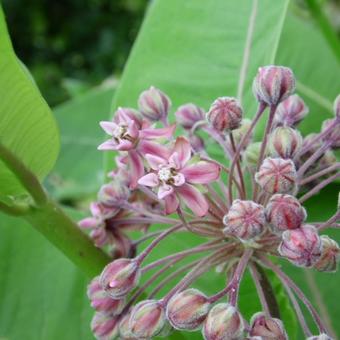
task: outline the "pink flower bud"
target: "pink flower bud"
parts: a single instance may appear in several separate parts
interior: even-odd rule
[[[255,314],[251,319],[250,324],[250,330],[249,334],[252,336],[258,336],[265,340],[287,340],[288,337],[284,328],[282,321],[276,318],[267,317],[264,313],[260,312]]]
[[[299,131],[289,127],[278,127],[271,133],[270,137],[268,147],[270,155],[274,157],[280,157],[286,159],[292,159],[295,155],[300,149],[303,143],[303,139]]]
[[[334,125],[333,126],[330,130],[330,131],[324,138],[324,140],[328,142],[328,141],[332,143],[331,146],[333,148],[340,148],[340,119],[334,118],[336,119],[328,119],[323,122],[322,127],[322,131],[323,131],[328,128],[329,128],[330,125]]]
[[[158,121],[166,118],[168,114],[169,110],[171,106],[171,102],[168,96],[164,93],[155,87],[151,86],[149,89],[141,93],[138,100],[138,105],[141,112],[145,117],[151,121]]]
[[[96,339],[101,340],[107,340],[116,339],[118,336],[118,322],[116,317],[106,314],[98,312],[96,312],[91,322],[91,329]]]
[[[203,151],[204,151],[205,146],[204,141],[201,137],[198,136],[193,134],[189,138],[190,143],[192,147],[195,152],[199,153]]]
[[[196,123],[204,119],[204,110],[196,105],[191,103],[180,106],[175,113],[177,123],[181,125],[184,129],[191,129],[194,125]]]
[[[264,230],[266,222],[265,216],[264,207],[251,201],[245,201],[237,199],[233,201],[233,202],[227,214],[223,217],[223,222],[226,227],[222,231],[227,235],[232,235],[237,237],[243,240],[248,240],[260,235]]]
[[[295,79],[293,73],[290,68],[279,66],[270,65],[268,66],[260,67],[256,76],[253,83],[253,90],[256,97],[258,101],[262,102],[270,106],[279,104],[280,102],[284,100],[292,94],[295,90]]]
[[[337,269],[337,263],[339,259],[340,251],[339,245],[338,245],[336,241],[330,238],[326,235],[321,235],[323,236],[320,236],[322,244],[322,251],[321,256],[318,260],[314,265],[314,268],[318,270],[318,271],[327,272],[335,272]]]
[[[219,303],[212,308],[209,313],[206,319],[202,329],[202,333],[205,340],[215,340],[236,339],[240,338],[243,334],[244,329],[244,325],[243,320],[240,314],[236,308],[227,303]]]
[[[333,107],[335,116],[339,119],[340,117],[340,94],[339,94],[334,101],[334,103]]]
[[[122,317],[121,318],[119,322],[119,333],[120,337],[124,339],[128,339],[133,338],[133,336],[131,332],[130,325],[129,325],[131,317],[131,311],[130,311],[127,313]]]
[[[233,130],[239,128],[242,120],[243,112],[237,99],[230,97],[220,97],[215,100],[211,106],[206,116],[208,121],[212,126],[215,129],[220,132],[228,131]]]
[[[291,262],[297,266],[304,267],[310,267],[316,263],[319,259],[321,255],[322,251],[322,244],[321,239],[318,234],[316,229],[311,225],[304,225],[298,229],[290,230],[286,230],[282,235],[282,241],[278,249],[280,255],[286,258]]]
[[[175,329],[184,330],[189,330],[191,331],[199,329],[206,317],[209,311],[210,304],[207,297],[202,293],[196,289],[187,289],[173,296],[169,302],[166,309],[167,317],[170,323]]]
[[[110,263],[105,267],[100,277],[100,283],[105,291],[113,298],[119,299],[123,297],[133,289],[138,283],[140,276],[140,270],[138,265],[136,261],[132,259],[122,258]]]
[[[322,333],[322,334],[315,336],[308,337],[307,340],[335,340],[326,334]]]
[[[306,211],[301,205],[298,199],[293,196],[285,194],[276,194],[271,197],[266,207],[266,215],[267,219],[273,230],[277,232],[281,232],[290,229],[294,229],[299,228],[306,218]]]
[[[123,185],[121,183],[109,182],[111,183],[103,184],[98,193],[98,199],[101,203],[106,205],[107,206],[118,206],[125,202],[129,197],[130,192],[127,186]]]
[[[274,122],[275,125],[284,126],[288,126],[292,127],[298,125],[298,123],[302,121],[304,117],[308,114],[309,110],[304,101],[296,94],[290,96],[279,104],[275,113]]]
[[[262,189],[269,193],[289,193],[295,188],[297,180],[297,175],[294,163],[290,159],[273,158],[267,157],[263,162],[259,170],[255,175],[255,179]]]
[[[164,307],[162,303],[156,300],[146,300],[140,302],[134,307],[132,311],[129,325],[133,336],[139,339],[148,339],[158,335],[161,333],[167,322]]]
[[[108,296],[106,292],[103,289],[99,282],[99,277],[95,277],[88,286],[87,291],[88,298],[90,299],[92,308],[99,312],[103,312],[107,314],[118,315],[122,310],[125,304],[125,300],[123,299],[119,300],[115,300]]]

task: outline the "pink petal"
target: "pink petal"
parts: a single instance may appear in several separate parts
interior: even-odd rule
[[[173,176],[174,181],[174,185],[176,186],[180,186],[184,184],[186,181],[186,179],[184,175],[180,173],[179,173],[175,176]]]
[[[135,150],[130,150],[129,155],[130,176],[130,188],[134,190],[137,186],[138,180],[139,179],[144,175],[144,167],[143,160]]]
[[[100,150],[117,150],[117,145],[114,141],[110,139],[99,145],[97,149]]]
[[[158,193],[158,197],[159,199],[163,199],[174,192],[174,190],[172,186],[164,184],[165,185],[160,186]]]
[[[165,210],[166,214],[170,214],[174,213],[177,209],[179,205],[179,202],[177,197],[174,193],[165,197]]]
[[[164,159],[155,155],[150,154],[146,154],[145,157],[148,163],[153,170],[159,170],[159,169],[162,165],[166,165],[167,163],[168,162]]]
[[[155,187],[159,185],[159,181],[158,176],[154,173],[150,173],[142,177],[138,180],[138,184],[143,185],[150,187]]]
[[[102,121],[99,123],[101,127],[107,134],[112,136],[114,130],[118,127],[116,123],[107,121]]]
[[[182,169],[181,172],[185,177],[188,182],[199,184],[207,184],[211,182],[216,180],[219,176],[220,172],[220,168],[217,164],[208,162],[199,162],[196,164],[190,165]]]
[[[85,218],[78,222],[79,227],[83,228],[84,229],[90,229],[94,228],[98,226],[98,221],[97,219],[92,217],[87,217],[89,218]]]
[[[188,162],[191,157],[191,146],[189,142],[186,138],[182,137],[178,137],[176,140],[173,151],[178,153],[179,160],[181,164],[181,168],[182,167]]]
[[[134,144],[130,141],[126,140],[119,140],[119,142],[116,147],[117,150],[122,151],[128,151],[134,148]]]
[[[149,139],[164,138],[169,138],[173,135],[176,128],[176,126],[174,123],[173,125],[166,127],[157,129],[155,128],[149,128],[143,129],[140,133],[141,138]]]
[[[101,214],[101,210],[100,205],[96,202],[92,202],[90,205],[90,210],[92,215],[95,216],[100,216]]]
[[[136,139],[139,135],[139,131],[138,127],[134,121],[130,121],[128,124],[128,128],[127,133],[134,139]]]
[[[173,152],[169,158],[169,165],[170,165],[176,169],[181,169],[182,165],[180,160],[178,152]]]
[[[181,186],[176,188],[176,191],[185,204],[198,216],[204,216],[208,212],[209,206],[203,194],[193,186],[188,184],[185,184]]]
[[[138,145],[138,149],[143,155],[150,154],[155,155],[161,157],[165,159],[168,159],[170,153],[169,149],[165,146],[161,144],[155,142],[143,140],[140,140],[139,144]]]

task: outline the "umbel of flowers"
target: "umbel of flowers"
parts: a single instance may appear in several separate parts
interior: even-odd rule
[[[302,204],[340,176],[339,165],[332,151],[340,146],[340,96],[335,100],[334,109],[335,117],[324,122],[320,132],[303,137],[296,128],[309,112],[303,100],[295,93],[295,80],[291,69],[280,66],[266,66],[259,69],[253,84],[253,90],[259,106],[252,120],[246,119],[237,99],[230,97],[216,98],[208,112],[192,103],[180,106],[175,114],[179,131],[167,121],[171,103],[167,95],[153,87],[143,92],[138,101],[138,110],[130,108],[118,108],[113,120],[99,123],[110,138],[99,146],[99,150],[116,151],[116,169],[109,174],[110,179],[99,191],[97,201],[91,204],[92,216],[80,221],[80,228],[89,229],[94,243],[112,254],[112,260],[88,286],[88,296],[95,311],[91,326],[96,339],[148,339],[158,336],[167,337],[172,330],[193,331],[201,330],[203,338],[207,340],[238,339],[266,340],[273,339],[288,339],[285,327],[272,303],[276,296],[268,297],[268,281],[264,276],[267,270],[273,271],[286,290],[307,339],[331,339],[329,331],[316,310],[293,280],[280,267],[274,257],[288,260],[295,266],[326,272],[335,272],[340,248],[335,241],[323,233],[326,228],[339,228],[339,209],[325,222],[307,221],[307,212]],[[238,307],[240,283],[246,270],[250,272],[263,308],[249,320],[245,319]],[[202,242],[192,247],[182,248],[161,258],[158,251],[171,235],[179,239],[185,234],[194,235]],[[224,275],[226,284],[211,296],[195,288],[196,279],[204,275],[215,281],[211,269],[219,267],[218,275]],[[300,308],[299,300],[305,305],[315,321],[320,335],[313,335]],[[260,118],[268,114],[262,141],[252,142],[253,133]],[[222,148],[225,159],[214,159],[208,154],[206,146],[210,140]],[[142,236],[133,240],[127,235],[134,230]],[[150,263],[150,253],[157,255]],[[246,186],[246,177],[252,186]]]

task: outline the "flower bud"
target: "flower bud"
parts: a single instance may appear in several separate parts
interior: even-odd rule
[[[233,201],[233,202],[227,214],[223,217],[223,222],[226,227],[223,230],[224,234],[228,235],[232,235],[237,237],[243,240],[248,240],[253,238],[261,234],[264,230],[266,222],[265,216],[264,207],[251,201],[246,201],[237,199]]]
[[[238,145],[243,137],[248,131],[251,125],[252,121],[249,119],[245,119],[247,118],[241,120],[241,126],[233,131],[233,135],[235,142],[236,145]],[[247,140],[246,140],[244,145],[245,147],[250,143],[252,138],[252,134],[250,134],[250,135]]]
[[[276,194],[271,197],[266,207],[266,214],[267,220],[273,229],[273,230],[277,232],[281,232],[290,229],[294,229],[299,228],[306,218],[306,211],[301,205],[298,199],[293,196],[285,194]]]
[[[252,336],[260,336],[264,340],[287,340],[288,337],[284,328],[282,321],[276,318],[267,317],[264,313],[260,312],[255,314],[251,319],[250,324],[250,330],[249,334]]]
[[[206,317],[209,311],[210,304],[207,297],[202,293],[196,289],[187,289],[173,296],[169,302],[166,309],[167,317],[170,323],[175,329],[184,330],[188,330],[193,331],[199,329]]]
[[[297,175],[294,163],[290,159],[273,158],[267,157],[263,162],[259,170],[255,175],[255,179],[256,181],[264,191],[274,194],[275,193],[286,193],[290,192],[295,188],[297,180]]]
[[[119,333],[120,337],[124,339],[128,339],[133,338],[133,336],[131,332],[130,325],[129,325],[131,317],[131,311],[129,311],[122,317],[120,319],[118,329],[119,327]]]
[[[139,339],[148,339],[158,335],[162,331],[166,324],[166,317],[164,307],[162,303],[156,300],[145,300],[140,302],[132,309],[131,316],[129,324],[131,332],[133,336]]]
[[[191,129],[194,125],[196,123],[204,119],[204,110],[201,108],[195,105],[195,104],[190,103],[180,106],[178,109],[175,113],[177,123],[181,125],[184,129]]]
[[[203,326],[202,331],[203,336],[205,340],[214,340],[237,339],[243,335],[244,327],[243,319],[237,309],[233,306],[227,303],[219,303],[212,308],[208,314]]]
[[[138,100],[138,105],[141,112],[145,117],[151,121],[158,121],[166,118],[168,114],[169,110],[171,106],[171,102],[168,96],[164,93],[155,87],[151,86],[149,89],[141,93]]]
[[[315,336],[308,337],[307,340],[335,340],[326,334],[324,333],[323,333],[322,334]]]
[[[208,121],[216,131],[223,132],[233,130],[239,128],[242,120],[243,111],[237,99],[230,97],[220,97],[215,100],[211,106],[206,116]]]
[[[118,322],[116,317],[106,314],[98,312],[96,312],[93,317],[91,323],[91,329],[96,339],[101,340],[116,339],[118,336]]]
[[[331,142],[331,147],[334,148],[340,148],[340,122],[339,118],[337,122],[335,121],[338,119],[328,119],[323,122],[322,127],[322,131],[324,131],[330,127],[331,125],[334,127],[332,127],[324,138],[325,142]]]
[[[299,131],[289,127],[278,127],[271,133],[268,146],[269,152],[272,157],[280,157],[284,159],[292,159],[295,155],[300,149],[302,145],[303,139]]]
[[[127,186],[123,185],[120,183],[111,182],[106,184],[102,185],[98,193],[98,199],[101,203],[106,205],[107,206],[116,206],[116,207],[120,205],[128,199],[129,197],[130,192]]]
[[[321,239],[318,234],[316,229],[311,225],[304,225],[298,229],[290,230],[286,230],[282,235],[282,241],[278,249],[280,255],[286,258],[291,262],[297,266],[304,267],[310,267],[316,263],[319,259],[321,255],[322,251],[322,244]]]
[[[256,97],[258,101],[262,102],[270,106],[279,104],[282,101],[291,95],[295,90],[295,79],[293,73],[290,68],[279,66],[270,65],[268,66],[260,67],[256,76],[253,83],[253,90]]]
[[[105,291],[113,298],[119,299],[123,297],[135,287],[138,283],[140,276],[140,270],[138,265],[136,261],[132,259],[122,258],[110,263],[105,267],[100,277],[100,283]]]
[[[125,304],[125,299],[115,300],[108,296],[106,292],[103,289],[99,282],[99,277],[95,277],[88,286],[87,291],[87,295],[91,302],[91,307],[95,309],[96,311],[106,313],[106,314],[117,315],[121,312]]]
[[[244,159],[246,163],[249,167],[253,169],[256,168],[260,153],[262,142],[254,142],[256,143],[251,143],[246,149],[243,155],[244,155]]]
[[[302,98],[295,94],[290,96],[279,104],[275,113],[274,120],[274,124],[277,126],[288,126],[293,127],[299,124],[303,119],[309,112],[309,110]]]
[[[334,103],[333,107],[335,116],[339,119],[340,117],[340,93],[336,98],[334,102]]]
[[[192,147],[195,152],[199,153],[203,151],[204,151],[205,146],[204,141],[202,138],[196,135],[192,134],[189,138],[190,143]]]
[[[318,270],[318,271],[327,272],[335,272],[337,269],[337,263],[339,259],[340,250],[339,246],[336,241],[332,239],[326,235],[321,235],[323,236],[320,236],[322,244],[322,251],[321,256],[318,260],[314,265],[314,268]]]

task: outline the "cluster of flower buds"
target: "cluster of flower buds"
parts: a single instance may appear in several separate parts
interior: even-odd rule
[[[296,311],[307,339],[331,339],[324,324],[300,289],[271,259],[271,255],[288,260],[298,267],[310,267],[323,272],[332,272],[336,270],[340,252],[338,244],[322,232],[327,228],[339,228],[340,208],[326,222],[308,220],[304,203],[340,176],[340,166],[332,151],[340,146],[340,95],[334,103],[335,118],[326,121],[319,133],[303,137],[296,128],[309,112],[302,98],[295,94],[295,79],[292,71],[286,67],[270,65],[260,68],[253,82],[253,90],[258,103],[258,109],[252,121],[244,117],[244,111],[239,101],[232,97],[218,97],[207,111],[191,103],[180,106],[175,112],[176,124],[169,124],[170,99],[165,93],[154,87],[142,92],[138,100],[138,110],[131,108],[119,108],[111,121],[100,122],[101,126],[110,138],[99,146],[100,150],[117,152],[116,162],[117,168],[109,174],[110,180],[100,188],[97,201],[91,204],[91,216],[80,221],[80,228],[89,229],[94,243],[112,256],[112,262],[106,265],[100,276],[95,278],[88,287],[88,296],[95,311],[91,327],[96,339],[148,339],[156,337],[168,337],[172,330],[189,331],[201,331],[205,340],[272,340],[287,340],[288,336],[281,320],[270,314],[270,288],[264,294],[262,284],[267,281],[265,267],[276,275],[288,292],[293,304],[297,306],[296,295],[311,311],[321,334],[311,338],[303,313]],[[248,267],[262,303],[263,311],[254,314],[248,325],[238,306],[240,283]],[[209,281],[215,267],[226,283],[219,291],[210,296],[193,286],[201,276]],[[253,141],[256,124],[267,111],[269,116],[262,140]],[[222,149],[222,159],[212,157],[207,146],[211,140]],[[187,237],[197,240],[194,246],[180,249],[175,240]],[[162,246],[166,242],[175,242],[174,253],[163,255],[170,248],[169,244]],[[176,127],[180,128],[182,135],[176,138]]]

